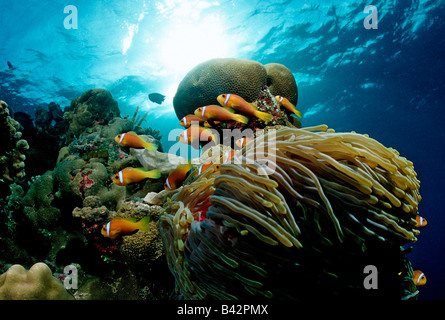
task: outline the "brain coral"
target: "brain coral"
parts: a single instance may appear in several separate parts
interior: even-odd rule
[[[218,104],[216,98],[219,94],[228,93],[232,93],[242,96],[246,101],[251,102],[256,101],[259,97],[261,89],[266,85],[273,88],[272,93],[282,95],[288,98],[292,103],[296,104],[297,100],[297,86],[291,71],[283,65],[275,63],[271,63],[264,66],[258,62],[251,60],[228,58],[211,59],[194,67],[184,78],[179,85],[173,101],[173,103],[178,120],[188,114],[192,114],[197,107],[212,104]]]
[[[0,300],[63,300],[74,299],[65,289],[62,283],[52,275],[51,271],[47,265],[41,262],[33,265],[28,271],[22,266],[17,264],[10,267],[5,273],[0,276]]]
[[[281,64],[275,63],[270,63],[265,65],[264,64],[267,74],[267,85],[270,91],[274,96],[278,95],[286,97],[292,104],[297,105],[298,98],[298,94],[297,85],[292,73],[288,68]]]
[[[219,59],[213,59],[202,63],[193,68],[184,78],[179,85],[173,101],[174,108],[179,119],[188,114],[192,114],[197,107],[210,104],[218,104],[216,98],[219,94],[228,93],[233,93],[241,96],[249,102],[255,101],[258,97],[261,89],[266,83],[266,71],[263,65],[255,61],[230,58],[223,58]]]

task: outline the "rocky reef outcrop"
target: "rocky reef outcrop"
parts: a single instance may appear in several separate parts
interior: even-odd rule
[[[0,179],[7,184],[13,183],[15,178],[20,179],[25,178],[25,165],[26,153],[29,148],[28,142],[22,138],[21,140],[22,134],[19,130],[20,124],[9,115],[9,110],[6,102],[0,100],[0,141],[2,141],[2,147],[0,153]]]
[[[111,94],[108,90],[102,89],[92,89],[87,91],[77,98],[72,101],[69,110],[65,115],[65,118],[70,122],[69,129],[69,137],[80,134],[85,131],[85,129],[91,126],[96,122],[100,122],[102,124],[106,124],[114,118],[116,117],[120,117],[120,111],[118,107],[118,103],[113,99]]]

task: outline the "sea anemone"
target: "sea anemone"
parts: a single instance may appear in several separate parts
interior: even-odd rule
[[[390,297],[399,299],[415,293],[406,293],[404,282],[411,280],[405,276],[410,266],[400,245],[416,241],[419,230],[415,228],[415,218],[418,213],[419,185],[412,163],[394,150],[363,134],[351,133],[338,133],[324,125],[303,129],[282,127],[278,130],[271,128],[263,135],[259,134],[235,155],[232,163],[220,165],[219,171],[208,170],[191,183],[180,189],[167,204],[160,225],[169,266],[176,279],[178,292],[186,299],[241,299],[253,296],[284,299],[327,297]],[[374,265],[379,271],[379,290],[371,291],[364,287],[364,268],[368,265]]]

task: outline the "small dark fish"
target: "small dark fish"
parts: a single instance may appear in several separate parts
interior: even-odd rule
[[[165,99],[165,96],[159,93],[151,93],[147,95],[149,96],[150,101],[154,102],[158,104],[162,104]]]
[[[32,117],[28,114],[27,113],[18,111],[19,112],[14,112],[13,117],[21,126],[21,127],[20,131],[23,133],[24,137],[29,138],[36,134],[36,129],[34,125]]]
[[[19,117],[22,119],[32,120],[32,119],[31,115],[27,114],[28,113],[18,111],[14,113],[14,118]]]
[[[10,69],[14,69],[14,68],[11,62],[9,61],[7,61],[7,64]]]

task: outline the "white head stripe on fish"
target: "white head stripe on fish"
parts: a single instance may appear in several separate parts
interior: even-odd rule
[[[108,222],[106,226],[107,236],[110,236],[110,230],[111,222],[112,221]]]
[[[225,100],[224,104],[225,106],[228,102],[231,95],[232,94],[227,94],[227,96]]]
[[[241,140],[240,145],[242,148],[244,141],[245,137],[244,136]]]
[[[206,107],[205,105],[202,109],[202,116],[203,118],[205,113]]]
[[[187,134],[187,130],[185,130],[184,133],[184,140],[186,144],[188,141]]]
[[[124,183],[123,176],[122,170],[121,172],[120,170],[118,174],[120,183],[123,184]]]
[[[229,155],[229,151],[226,151],[224,154],[224,159],[226,159],[222,162],[225,163],[228,161]]]
[[[169,181],[168,177],[167,176],[166,183],[167,187],[170,189],[172,189],[170,184]]]
[[[423,226],[423,217],[420,217],[419,221],[420,219],[419,223],[420,221],[420,226]]]
[[[186,117],[184,117],[183,120],[185,127],[187,124]]]
[[[417,280],[417,283],[418,285],[421,279],[424,275],[423,271],[419,276]]]
[[[198,170],[198,175],[201,174],[201,173],[203,166],[204,165],[201,165]]]
[[[125,135],[126,135],[126,133],[122,133],[124,134],[121,134],[121,137],[119,141],[119,144],[122,143],[123,140]]]
[[[282,102],[283,98],[281,95],[279,102]]]

